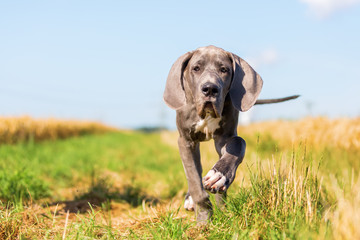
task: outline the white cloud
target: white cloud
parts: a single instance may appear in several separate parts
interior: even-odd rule
[[[254,57],[250,57],[248,60],[249,64],[254,68],[258,68],[260,66],[264,65],[268,65],[276,63],[279,59],[279,55],[276,49],[272,48],[269,48],[260,53],[260,55]]]
[[[319,18],[325,18],[329,16],[335,12],[343,9],[351,7],[359,3],[360,3],[360,0],[299,0],[302,2],[308,5],[309,11],[312,14]]]

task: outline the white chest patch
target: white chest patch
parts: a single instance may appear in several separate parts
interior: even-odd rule
[[[214,118],[207,114],[206,117],[198,122],[195,127],[195,132],[201,132],[205,134],[206,136],[206,140],[211,140],[209,139],[213,138],[213,134],[219,127],[219,123],[221,119],[222,118]]]

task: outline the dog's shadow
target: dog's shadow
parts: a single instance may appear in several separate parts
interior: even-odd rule
[[[106,180],[101,180],[101,179],[91,184],[90,188],[85,192],[75,196],[74,200],[66,201],[56,201],[47,205],[50,206],[63,205],[61,209],[65,212],[74,213],[85,213],[90,211],[94,208],[101,207],[110,210],[111,208],[111,201],[124,203],[128,203],[132,207],[136,207],[140,205],[144,202],[151,205],[156,205],[159,201],[159,199],[155,197],[147,195],[141,188],[129,184],[123,186],[120,188],[116,188],[110,187]]]

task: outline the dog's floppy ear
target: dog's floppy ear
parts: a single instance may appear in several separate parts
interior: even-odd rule
[[[176,61],[172,66],[168,75],[168,76],[164,93],[163,97],[166,104],[171,108],[176,110],[180,108],[185,105],[186,101],[185,93],[183,83],[183,73],[189,61],[193,54],[193,52],[189,52],[179,57]]]
[[[238,110],[244,112],[250,109],[255,103],[257,98],[260,93],[263,84],[263,80],[261,78],[246,61],[234,54],[230,53],[231,58],[233,63],[233,77],[231,86],[229,91],[233,106]]]

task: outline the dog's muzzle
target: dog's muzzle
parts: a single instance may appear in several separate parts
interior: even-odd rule
[[[221,116],[219,105],[218,107],[219,98],[221,94],[221,88],[217,85],[211,82],[206,82],[200,86],[200,101],[198,101],[198,114],[203,120],[207,114],[208,115],[214,118],[217,118]]]
[[[200,106],[199,107],[198,111],[198,115],[203,119],[208,115],[214,118],[216,118],[220,117],[221,114],[216,106],[215,102],[211,101],[204,101],[204,103]]]

